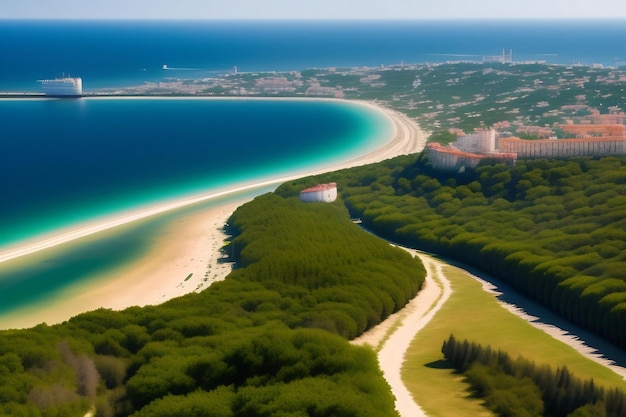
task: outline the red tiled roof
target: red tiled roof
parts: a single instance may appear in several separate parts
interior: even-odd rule
[[[302,193],[316,192],[328,190],[334,188],[336,188],[336,183],[334,182],[330,182],[332,183],[323,184],[319,184],[316,186],[305,189],[300,192]]]

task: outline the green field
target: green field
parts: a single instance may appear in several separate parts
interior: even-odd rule
[[[582,356],[572,348],[558,341],[500,306],[495,297],[482,289],[481,284],[462,270],[448,265],[442,270],[451,283],[453,293],[433,319],[414,339],[407,354],[403,372],[403,380],[418,403],[430,417],[461,415],[492,416],[490,412],[481,406],[480,400],[470,398],[467,385],[444,360],[441,351],[442,342],[452,333],[459,340],[465,339],[506,351],[513,357],[522,356],[538,364],[547,364],[555,368],[565,365],[579,378],[585,379],[592,378],[598,384],[626,389],[626,381],[610,370]]]

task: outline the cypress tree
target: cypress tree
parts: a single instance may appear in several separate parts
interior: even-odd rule
[[[533,403],[532,412],[526,410],[524,415],[542,415],[536,414],[539,409],[544,410],[544,415],[552,417],[585,416],[596,416],[599,409],[609,417],[626,417],[626,394],[618,389],[614,389],[607,392],[601,387],[596,386],[593,379],[583,381],[575,377],[566,366],[560,367],[554,371],[547,365],[538,366],[521,357],[513,361],[509,354],[503,350],[494,351],[490,346],[486,347],[466,339],[461,342],[452,335],[443,343],[442,352],[453,367],[464,374],[478,395],[483,398],[491,409],[503,416],[516,415],[514,404]],[[533,393],[536,389],[540,393],[541,407],[537,404]]]

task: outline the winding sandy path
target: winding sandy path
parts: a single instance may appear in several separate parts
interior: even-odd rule
[[[443,264],[429,256],[411,249],[403,248],[413,255],[418,256],[425,266],[427,273],[423,289],[400,311],[390,316],[382,323],[350,342],[359,345],[368,344],[376,350],[380,367],[395,397],[395,406],[401,417],[428,417],[417,403],[404,384],[401,374],[406,352],[417,334],[435,315],[448,299],[452,292],[451,286],[442,271]]]
[[[442,270],[447,264],[419,251],[403,248],[421,260],[426,268],[427,274],[424,287],[402,310],[390,316],[382,323],[350,342],[359,345],[369,344],[376,350],[380,367],[396,399],[396,408],[401,417],[427,417],[403,383],[401,375],[406,353],[411,343],[422,328],[431,320],[452,294],[451,284]],[[589,348],[584,341],[575,335],[570,334],[555,326],[538,323],[536,317],[529,315],[522,309],[498,300],[501,306],[552,337],[573,348],[580,354],[604,366],[626,379],[626,368],[617,366],[593,349]],[[457,267],[468,276],[480,282],[484,291],[497,295],[493,285],[464,269]]]

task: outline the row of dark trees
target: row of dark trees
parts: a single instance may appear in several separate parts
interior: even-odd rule
[[[519,160],[515,168],[490,163],[462,173],[446,173],[431,169],[425,157],[412,155],[397,158],[378,164],[335,173],[330,177],[318,177],[319,182],[331,178],[339,184],[340,193],[352,216],[361,218],[368,229],[391,240],[445,256],[481,269],[499,278],[568,319],[593,331],[626,349],[626,157]],[[277,190],[287,196],[303,183],[290,183]]]
[[[371,349],[349,345],[349,340],[399,309],[420,289],[426,273],[421,263],[404,252],[365,232],[351,222],[346,209],[339,204],[307,204],[268,193],[239,208],[228,222],[234,237],[227,252],[233,254],[238,266],[223,282],[215,283],[201,293],[189,294],[157,306],[133,307],[120,312],[102,309],[79,315],[63,324],[0,332],[0,416],[83,416],[94,405],[97,416],[293,416],[396,416],[393,399]]]
[[[626,415],[626,393],[616,389],[608,390],[595,384],[592,378],[584,381],[576,377],[564,366],[554,370],[546,365],[539,366],[528,360],[521,357],[514,359],[507,353],[500,350],[495,350],[467,340],[459,341],[452,335],[443,343],[442,350],[445,358],[451,365],[465,376],[473,391],[477,397],[484,399],[486,405],[499,416],[558,417],[620,417]]]

